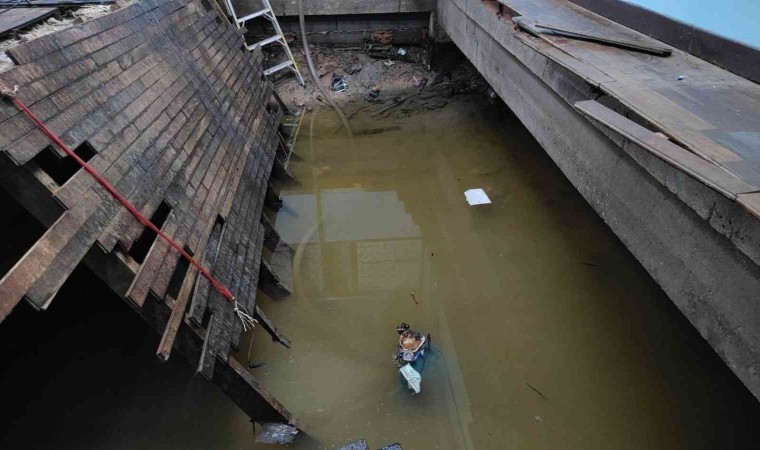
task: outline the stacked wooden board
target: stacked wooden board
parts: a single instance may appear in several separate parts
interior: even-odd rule
[[[271,101],[272,85],[262,76],[261,54],[244,51],[241,31],[191,0],[143,0],[104,16],[21,45],[7,51],[18,66],[0,76],[4,84],[18,87],[18,97],[72,148],[89,152],[89,163],[126,198],[199,261],[234,294],[240,306],[254,315],[256,291],[265,235],[261,221],[264,198],[278,145],[277,128],[284,111]],[[254,403],[267,402],[279,411],[267,415],[268,420],[287,419],[287,413],[257,385],[247,372],[229,357],[230,348],[238,346],[243,330],[232,303],[222,295],[167,243],[151,233],[84,170],[75,171],[62,180],[61,173],[46,173],[52,151],[63,165],[69,157],[51,143],[10,101],[0,102],[0,158],[7,158],[17,167],[4,178],[31,173],[65,209],[50,225],[46,232],[0,281],[0,322],[24,298],[36,308],[45,309],[76,266],[95,250],[131,267],[131,278],[120,293],[156,328],[164,331],[158,355],[167,359],[178,335],[190,332],[193,344],[182,343],[207,379],[215,377],[215,364],[223,361],[224,388],[255,391]],[[245,381],[236,387],[230,378]]]
[[[715,181],[714,173],[721,172],[719,191],[735,200],[755,216],[760,217],[760,155],[757,150],[760,143],[760,85],[678,50],[665,57],[567,37],[541,31],[537,24],[557,26],[588,34],[650,46],[663,47],[658,41],[591,12],[566,0],[498,0],[509,12],[512,21],[529,33],[514,32],[516,36],[529,46],[578,75],[601,92],[623,105],[651,129],[665,135],[673,144],[682,147],[684,155],[691,153],[705,162],[697,172],[691,164],[692,173],[702,179]],[[598,113],[594,119],[606,122]]]

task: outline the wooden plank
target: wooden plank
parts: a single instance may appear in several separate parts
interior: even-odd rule
[[[56,254],[54,258],[59,262],[54,269],[49,269],[35,278],[34,284],[27,293],[27,297],[38,307],[42,308],[47,306],[53,295],[84,255],[92,243],[92,233],[99,233],[108,221],[117,212],[116,203],[105,191],[102,195],[107,199],[102,206],[78,226],[91,223],[91,225],[75,232],[64,247],[58,249],[67,251],[62,254]],[[115,164],[105,171],[104,176],[111,179],[122,194],[127,196],[140,184],[135,182],[145,173],[145,166],[150,167],[160,154],[160,149],[149,146],[159,135],[169,121],[164,113],[160,120],[155,121],[137,140],[138,145],[132,145],[122,154]],[[81,212],[80,217],[87,216],[89,211],[94,210],[95,202]],[[83,195],[92,196],[89,190]],[[102,187],[96,187],[102,191]]]
[[[176,252],[167,241],[157,235],[149,250],[146,259],[140,267],[126,293],[125,298],[133,302],[135,306],[142,307],[148,294],[150,286],[150,282],[157,268],[157,264],[162,260],[152,256],[157,254],[162,255],[169,251]],[[161,230],[169,236],[172,237],[177,228],[176,214],[170,213]]]
[[[738,197],[738,202],[748,211],[756,217],[760,219],[760,192],[753,192],[755,193],[739,194]]]
[[[537,22],[533,25],[540,30],[538,31],[548,30],[556,34],[563,36],[587,40],[617,46],[623,48],[646,52],[662,56],[667,56],[672,54],[672,49],[665,46],[642,43],[632,40],[617,38],[613,36],[607,36],[587,31],[571,30],[566,28],[548,24],[541,22]]]
[[[119,203],[108,194],[99,184],[94,191],[88,191],[84,196],[97,197],[97,206],[89,206],[83,209],[82,214],[87,216],[59,253],[55,255],[55,263],[40,276],[25,296],[38,307],[43,308],[47,307],[53,295],[60,287],[120,207]],[[144,176],[145,170],[140,163],[147,165],[153,164],[160,154],[158,149],[148,146],[154,140],[168,123],[168,118],[163,114],[140,139],[145,144],[136,146],[131,158],[120,157],[121,164],[115,164],[104,175],[109,178],[120,180],[115,183],[115,188],[124,195],[129,195],[139,184],[139,179]]]
[[[101,57],[97,62],[93,59],[94,51],[100,48],[106,48],[110,45],[123,46],[121,42],[113,43],[113,37],[105,39],[100,33],[90,37],[95,46],[86,41],[66,47],[56,42],[50,43],[52,50],[46,53],[42,63],[35,62],[18,67],[2,74],[4,81],[9,84],[16,84],[25,86],[24,99],[29,106],[34,107],[37,102],[79,80],[93,68],[106,63]],[[131,19],[128,23],[119,25],[119,29],[137,31],[154,40],[163,34],[163,30],[146,26],[151,23],[149,16],[139,16]],[[24,49],[46,47],[45,42],[60,40],[66,33],[75,33],[80,27],[72,27],[61,32],[48,35],[9,50],[12,56]],[[0,123],[18,114],[15,109],[0,111]],[[115,36],[122,36],[110,29],[103,33],[110,33]],[[85,23],[88,25],[102,22],[98,20]],[[111,54],[112,59],[119,55],[117,51]],[[117,15],[123,11],[132,10],[129,8],[112,14]],[[112,15],[103,17],[110,19]],[[165,21],[162,25],[168,25]]]
[[[258,422],[269,423],[274,422],[294,424],[294,420],[282,404],[281,404],[258,383],[248,370],[233,358],[229,358],[227,362],[217,364],[214,371],[214,380],[222,389],[249,417]]]
[[[205,280],[196,267],[191,265],[183,281],[177,296],[177,299],[173,301],[172,310],[171,314],[164,331],[157,351],[157,355],[161,361],[165,361],[169,359],[177,334],[185,316],[186,310],[191,297],[196,291],[196,287],[201,278]],[[213,252],[217,249],[219,240],[221,238],[223,223],[216,223],[209,232],[209,244],[205,246],[198,255],[194,255],[204,266],[205,269],[209,269],[206,258],[207,252],[210,248]],[[172,302],[170,297],[167,301]]]
[[[60,9],[56,7],[40,7],[38,8],[14,8],[9,10],[8,8],[0,8],[0,37],[11,31],[23,28],[41,21],[54,14]]]
[[[87,141],[98,152],[89,163],[135,206],[149,214],[165,199],[173,209],[161,228],[198,257],[239,299],[241,305],[253,312],[263,238],[260,220],[264,193],[273,162],[272,137],[279,115],[265,112],[272,84],[260,77],[262,56],[241,51],[242,35],[234,26],[219,27],[213,14],[201,13],[190,0],[145,0],[104,18],[77,25],[15,52],[24,62],[3,80],[16,79],[33,110],[71,146]],[[67,210],[51,224],[50,229],[0,282],[0,320],[25,296],[38,308],[45,308],[70,273],[88,254],[98,255],[89,261],[106,266],[105,260],[125,261],[115,288],[134,301],[139,313],[163,334],[156,354],[165,361],[175,346],[199,363],[199,371],[221,386],[255,419],[289,421],[289,414],[228,359],[231,344],[236,343],[241,327],[229,301],[223,298],[190,266],[177,290],[167,288],[180,258],[163,239],[155,239],[141,266],[122,253],[117,241],[130,248],[142,228],[109,193],[81,170],[59,187],[40,171],[35,178],[31,158],[50,143],[14,109],[0,106],[0,143],[9,171],[24,171],[46,196],[51,190]],[[200,324],[206,311],[213,313],[202,345]],[[185,312],[190,301],[201,315],[196,322]],[[213,231],[218,216],[227,218],[226,224]]]
[[[254,316],[259,323],[270,335],[274,341],[279,343],[290,350],[292,342],[288,338],[283,335],[273,323],[264,313],[258,306],[256,306]]]
[[[230,166],[234,167],[236,161],[239,156],[233,156],[233,158],[227,158],[232,161],[226,168],[220,168],[225,172],[223,176],[215,177],[213,184],[210,189],[206,204],[200,208],[201,214],[195,214],[196,219],[195,222],[197,226],[210,230],[215,221],[222,202],[222,198],[219,194],[223,187],[230,183],[229,177],[234,176],[232,171],[228,170]],[[158,270],[152,284],[152,289],[159,295],[163,295],[168,284],[170,273],[167,269],[172,266],[176,259],[176,255],[167,254],[161,266],[163,269]],[[197,245],[193,239],[194,234],[191,234],[188,243],[194,247]],[[204,230],[200,230],[195,235],[201,236]]]
[[[712,161],[752,185],[760,185],[760,164],[755,157],[760,127],[760,86],[683,52],[675,51],[668,58],[653,58],[648,55],[542,33],[528,23],[552,24],[561,28],[629,39],[647,45],[661,45],[654,40],[564,0],[498,0],[518,16],[514,21],[557,49],[578,60],[585,66],[591,66],[604,76],[566,66],[600,88],[605,93],[657,128],[672,140],[692,152]],[[535,50],[543,53],[545,49],[537,45]],[[527,36],[521,40],[531,42]]]
[[[156,353],[157,357],[163,362],[168,360],[174,347],[174,343],[184,318],[186,305],[195,282],[199,273],[197,268],[191,265],[178,294],[178,299],[166,298],[172,305],[172,312],[167,322]]]
[[[239,175],[236,179],[235,186],[237,185],[237,184],[240,180]],[[241,165],[237,165],[234,167],[238,168],[243,166],[242,164]],[[193,239],[191,239],[190,243],[194,243],[196,241]],[[224,211],[224,206],[222,211],[223,213]]]
[[[218,315],[212,315],[206,328],[201,354],[196,372],[202,375],[207,380],[212,380],[216,359],[213,351],[214,345],[214,341],[218,339],[219,331],[221,325],[220,320]]]
[[[261,215],[261,222],[264,227],[265,233],[264,244],[270,251],[274,251],[277,245],[280,241],[280,237],[273,225],[269,219],[266,215]]]
[[[218,263],[214,268],[215,274],[219,271],[221,281],[227,284],[239,298],[239,302],[244,306],[251,301],[243,297],[244,293],[240,289],[239,283],[230,284],[243,270],[241,266],[247,255],[247,249],[250,245],[238,244],[233,252],[230,243],[240,239],[234,239],[240,232],[240,218],[244,217],[246,221],[243,225],[244,229],[248,229],[246,225],[250,223],[251,216],[258,217],[260,210],[252,215],[243,210],[237,211],[241,204],[246,204],[242,199],[251,197],[245,190],[242,195],[237,195],[234,204],[239,206],[233,207],[234,211],[230,215],[230,233],[233,239],[224,239]],[[208,303],[212,307],[216,314],[222,314],[222,320],[225,326],[219,338],[215,340],[215,354],[222,359],[226,359],[229,352],[230,345],[237,345],[241,328],[227,301],[223,299],[215,292],[210,292]],[[261,164],[256,165],[254,160],[249,160],[246,164],[246,170],[257,169],[261,171]],[[269,129],[273,129],[274,124],[270,121]],[[262,101],[261,108],[263,109],[265,105]],[[250,162],[255,165],[249,167]],[[251,179],[250,175],[245,179]],[[251,199],[246,203],[250,204]],[[259,246],[259,256],[261,251]]]
[[[211,287],[210,282],[204,277],[198,279],[195,285],[194,291],[191,297],[191,303],[187,318],[197,325],[202,327],[203,315],[206,310],[206,305]],[[220,234],[216,237],[212,234],[206,247],[206,253],[202,264],[206,270],[212,270],[217,260],[221,246],[221,242],[225,230],[223,226],[220,230]]]
[[[174,174],[185,160],[185,155],[181,152],[177,152],[170,142],[187,122],[186,116],[181,113],[177,113],[167,128],[153,145],[163,149],[163,153],[159,162],[150,168],[148,177],[144,178],[138,187],[129,198],[130,202],[149,217],[158,206],[158,201],[148,205],[150,197],[160,198],[154,194],[163,194],[172,180]],[[119,236],[124,236],[124,230],[128,224],[141,223],[124,208],[117,215],[98,239],[98,243],[107,251],[112,250]],[[170,104],[166,106],[167,110],[174,104],[184,105],[190,100],[184,96],[176,96]],[[122,240],[125,248],[131,248],[133,241]]]
[[[585,115],[592,118],[669,163],[730,198],[736,199],[737,194],[758,191],[759,188],[735,176],[723,168],[690,152],[683,148],[661,137],[610,109],[595,101],[591,100],[576,103],[575,108]]]
[[[716,129],[713,125],[683,108],[660,94],[647,88],[644,84],[632,79],[626,79],[617,74],[618,81],[604,83],[600,85],[601,90],[617,99],[655,126],[664,134],[682,144],[693,152],[718,163],[739,161],[742,159],[730,149],[716,142],[703,132]]]
[[[98,201],[91,197],[87,197],[84,201],[80,203],[80,207],[66,211],[60,217],[17,263],[0,281],[0,322],[4,319],[24,296],[34,283],[51,264],[54,258],[86,220],[87,216],[82,212],[90,207],[97,205]],[[46,299],[40,303],[45,303]]]

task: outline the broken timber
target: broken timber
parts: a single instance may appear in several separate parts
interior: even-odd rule
[[[19,87],[18,95],[33,112],[123,195],[231,290],[240,305],[260,319],[281,344],[289,343],[264,316],[255,303],[266,230],[261,222],[265,197],[279,144],[277,130],[284,111],[274,99],[272,84],[264,79],[261,53],[244,52],[241,31],[190,0],[143,0],[110,14],[37,39],[7,50],[17,66],[0,76],[4,84]],[[0,185],[48,229],[0,280],[0,323],[23,298],[36,308],[45,310],[76,266],[82,261],[131,305],[162,337],[156,354],[165,361],[176,348],[255,421],[293,423],[290,415],[229,353],[238,346],[244,332],[230,302],[222,296],[163,240],[152,234],[83,170],[67,170],[68,158],[8,101],[0,103]]]

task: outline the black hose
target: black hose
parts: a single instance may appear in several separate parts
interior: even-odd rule
[[[344,113],[337,105],[321,84],[319,81],[319,77],[314,66],[306,34],[305,19],[304,13],[303,0],[297,0],[298,5],[299,19],[303,48],[310,74],[315,84],[329,105],[335,110],[339,117],[342,124],[346,129],[349,135],[349,137],[353,142],[353,133],[349,123]]]

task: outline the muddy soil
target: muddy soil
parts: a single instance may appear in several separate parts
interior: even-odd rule
[[[369,45],[349,48],[312,45],[312,52],[319,78],[319,82],[342,108],[349,119],[361,112],[375,118],[406,117],[417,112],[441,109],[456,96],[490,91],[488,84],[467,60],[457,61],[456,65],[444,64],[439,67],[430,66],[427,53],[420,47],[406,47]],[[287,74],[275,80],[275,88],[286,103],[311,110],[314,106],[327,105],[309,74],[303,51],[296,48],[296,44],[290,44],[305,80],[305,86],[301,86],[293,75]],[[347,86],[343,92],[332,91],[333,80],[342,78],[346,80]]]

